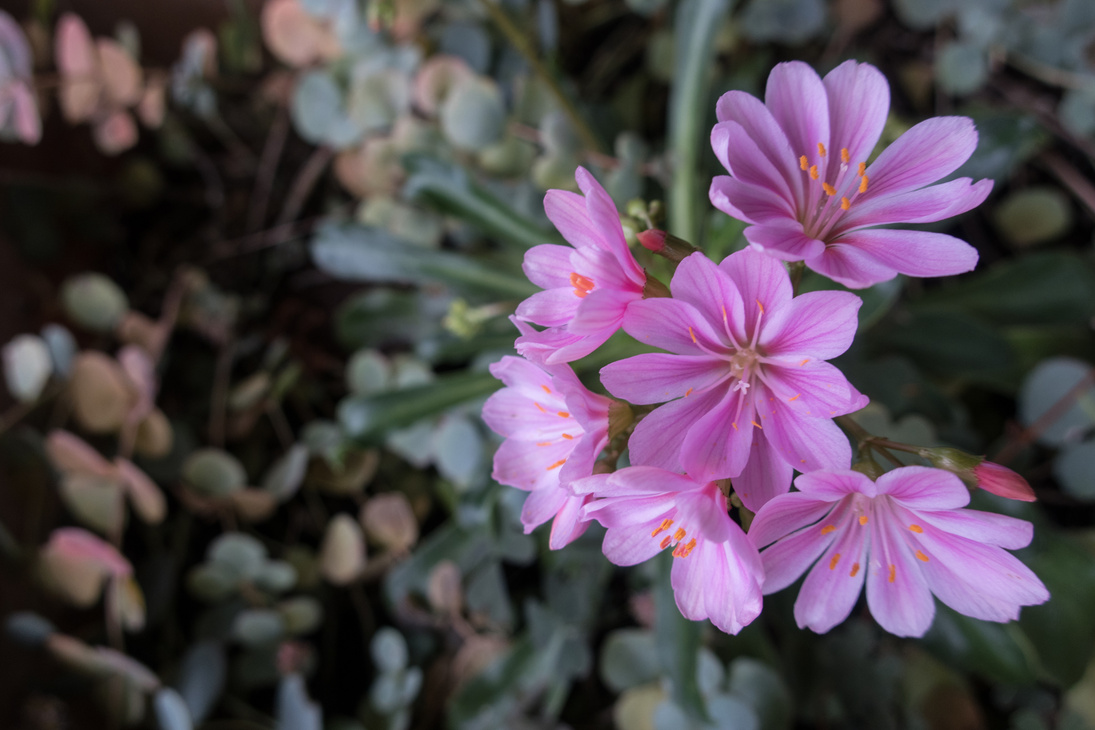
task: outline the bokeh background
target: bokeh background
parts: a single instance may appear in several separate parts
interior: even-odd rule
[[[312,0],[2,0],[0,55],[0,333],[6,387],[0,392],[0,727],[27,730],[158,727],[164,730],[647,729],[925,728],[935,730],[1095,728],[1095,375],[1093,233],[1095,206],[1095,3],[1086,0]],[[978,492],[974,506],[1034,521],[1036,541],[1019,555],[1048,585],[1053,598],[1006,625],[977,622],[942,607],[924,640],[897,640],[876,627],[864,605],[824,637],[796,628],[791,612],[795,588],[769,597],[762,617],[735,637],[679,617],[662,560],[621,571],[602,558],[599,527],[563,551],[549,552],[544,530],[525,536],[518,521],[523,495],[489,479],[498,440],[477,413],[497,384],[485,367],[513,349],[508,313],[533,290],[519,269],[527,247],[560,240],[541,211],[544,190],[574,187],[575,166],[586,165],[616,198],[628,234],[663,227],[718,258],[745,245],[740,225],[707,204],[707,185],[720,171],[707,143],[717,97],[731,88],[759,94],[774,63],[802,59],[823,73],[848,58],[876,64],[889,79],[893,102],[883,144],[928,116],[962,114],[976,120],[981,145],[956,176],[994,179],[994,192],[981,208],[932,228],[959,235],[981,251],[977,272],[941,281],[897,280],[866,289],[856,345],[836,363],[873,403],[855,419],[872,433],[914,445],[951,445],[1007,465],[1030,480],[1039,502],[1018,505]],[[636,351],[623,336],[576,367],[591,386],[601,365]],[[664,276],[665,261],[641,260]]]

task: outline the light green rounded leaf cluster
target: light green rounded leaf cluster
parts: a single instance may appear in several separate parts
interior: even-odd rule
[[[996,207],[993,216],[994,222],[1001,235],[1016,247],[1026,247],[1048,242],[1067,232],[1073,225],[1073,211],[1066,195],[1058,188],[1047,186],[1031,186],[1011,194]]]
[[[440,110],[441,127],[446,138],[457,148],[474,151],[485,148],[501,138],[506,119],[506,111],[500,89],[492,80],[473,76],[462,77],[445,98]]]
[[[183,478],[187,485],[205,496],[214,497],[225,497],[243,488],[246,483],[246,473],[241,463],[232,455],[222,450],[214,448],[205,448],[192,453],[183,464]]]

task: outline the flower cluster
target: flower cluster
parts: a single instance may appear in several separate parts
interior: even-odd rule
[[[884,474],[871,462],[852,470],[853,447],[837,422],[868,401],[831,362],[853,344],[861,299],[851,292],[832,290],[797,294],[786,262],[798,262],[848,287],[861,288],[893,277],[954,275],[974,268],[978,253],[966,243],[946,235],[880,226],[935,221],[966,211],[986,198],[992,182],[963,179],[931,185],[966,161],[977,141],[969,118],[937,118],[918,124],[870,162],[887,114],[888,86],[875,67],[847,61],[822,79],[804,63],[779,64],[769,78],[764,102],[736,90],[720,98],[711,144],[729,175],[714,178],[710,199],[717,208],[745,222],[748,247],[717,263],[683,245],[663,254],[677,265],[668,288],[649,278],[628,248],[617,210],[607,193],[584,168],[575,175],[583,195],[552,189],[544,200],[548,216],[571,246],[541,245],[528,251],[523,270],[543,290],[516,308],[517,352],[491,367],[506,386],[487,401],[483,418],[505,439],[494,460],[494,480],[529,492],[521,518],[527,531],[553,519],[550,546],[558,549],[581,535],[592,520],[606,528],[602,551],[617,565],[635,565],[668,549],[674,559],[670,580],[682,615],[734,634],[760,614],[763,595],[787,587],[808,571],[794,610],[798,625],[823,633],[848,617],[866,583],[867,604],[881,627],[900,636],[921,636],[933,622],[935,597],[959,612],[989,621],[1015,620],[1021,606],[1045,602],[1049,595],[1036,576],[1005,550],[1027,546],[1033,533],[1029,522],[967,509],[970,483],[1012,498],[1032,499],[1029,488],[1001,487],[1001,468],[952,449],[914,450],[936,467],[903,467]],[[655,348],[601,368],[600,383],[615,400],[588,391],[568,364],[594,351],[620,328],[642,345]],[[618,457],[626,448],[629,465],[619,468]]]

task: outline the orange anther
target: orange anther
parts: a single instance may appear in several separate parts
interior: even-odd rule
[[[825,157],[827,153],[825,145],[820,142],[817,144],[818,152],[820,157]]]
[[[755,301],[759,309],[761,314],[764,314],[765,310],[763,305],[758,298]]]
[[[539,403],[535,402],[534,403],[534,404],[538,410],[545,413],[547,412]]]
[[[850,202],[847,197],[842,197],[840,205],[841,209],[847,211],[850,207]]]
[[[831,560],[829,566],[830,570],[834,570],[836,567],[841,557],[841,553],[836,553]]]
[[[800,169],[804,171],[808,169],[808,160],[806,156],[802,155],[799,160]]]
[[[833,186],[826,182],[822,184],[823,191],[829,196],[835,196],[837,190]]]
[[[913,532],[919,534],[923,532],[923,528],[916,524],[910,524],[909,529]]]
[[[539,447],[543,447],[550,446],[552,442],[538,442],[535,444]]]
[[[550,471],[563,465],[566,461],[566,459],[562,459],[552,464],[545,469],[546,471]]]
[[[862,162],[861,161],[858,165],[858,175],[863,176],[865,173],[866,167],[866,163]]]
[[[854,562],[851,570],[848,577],[855,577],[859,571],[860,565],[858,562]]]
[[[575,437],[571,435],[566,433],[561,433],[561,437],[568,440],[571,440]]]
[[[863,174],[858,190],[860,194],[867,192],[868,187],[869,177]]]
[[[678,541],[682,540],[686,535],[686,531],[682,528],[678,528],[673,535],[673,540]]]
[[[559,411],[556,415],[562,418],[569,418],[570,416],[569,412],[563,411]]]
[[[693,392],[693,388],[690,387],[685,393],[684,396],[687,397]]]
[[[754,420],[751,420],[752,425],[753,425],[759,429],[763,429],[763,427],[759,423]]]
[[[574,294],[580,298],[584,298],[595,286],[594,281],[573,271],[568,278],[574,287]]]
[[[733,426],[734,430],[738,430],[738,426],[737,426],[736,422],[732,422],[732,428]]]
[[[670,536],[666,536],[660,543],[660,548],[664,549],[672,542],[672,538]]]
[[[859,522],[861,526],[865,526],[868,522],[868,516],[866,515],[861,515],[858,519]]]
[[[819,177],[818,169],[816,165],[814,165],[809,167],[809,174],[812,180],[817,180]]]
[[[895,582],[896,572],[896,567],[893,563],[889,567],[889,572],[888,581],[891,583]]]
[[[688,326],[688,331],[692,340],[694,344],[698,344],[697,338],[695,336],[693,330],[691,326]]]
[[[848,148],[841,148],[841,162],[844,164],[848,164],[850,160],[850,153]]]
[[[918,550],[915,552],[915,556],[920,560],[924,562],[929,562],[929,558],[922,551]]]
[[[832,533],[836,529],[835,526],[830,524],[831,525],[826,525],[821,528],[821,534],[824,535]]]
[[[651,532],[651,537],[655,537],[662,532],[666,531],[673,525],[673,520],[669,518],[665,518],[655,530]]]
[[[808,358],[800,362],[799,366],[801,367],[808,363],[810,359]]]
[[[798,399],[801,395],[801,393],[799,393],[794,396],[788,399],[791,403],[792,402]]]

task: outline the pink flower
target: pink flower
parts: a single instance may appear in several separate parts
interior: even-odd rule
[[[730,255],[718,266],[700,254],[689,255],[678,267],[671,284],[673,298],[652,298],[632,304],[624,329],[641,342],[668,350],[672,353],[643,354],[603,367],[601,380],[612,395],[640,405],[671,401],[650,413],[639,423],[629,441],[632,462],[690,474],[700,482],[730,477],[745,506],[754,512],[769,499],[789,490],[793,469],[848,468],[852,456],[848,440],[830,418],[860,409],[867,401],[828,360],[846,351],[855,335],[860,298],[848,292],[819,291],[793,297],[789,276],[781,263],[751,249]]]
[[[742,91],[730,91],[720,98],[711,139],[714,151],[731,176],[715,177],[710,189],[711,203],[728,214],[750,224],[744,235],[754,247],[785,261],[804,261],[808,267],[846,286],[859,288],[892,278],[898,273],[914,276],[945,276],[973,270],[979,257],[976,250],[959,239],[939,233],[878,227],[900,223],[928,223],[953,216],[979,205],[991,191],[992,181],[963,178],[936,185],[930,184],[952,173],[972,154],[978,139],[971,119],[964,117],[936,117],[915,125],[868,165],[867,161],[882,131],[890,104],[886,80],[875,67],[847,60],[822,79],[804,62],[779,63],[769,76],[764,102]]]
[[[522,520],[526,533],[554,517],[550,540],[552,549],[558,549],[580,536],[589,527],[580,509],[590,498],[572,494],[566,487],[572,480],[591,475],[597,457],[607,444],[609,398],[591,393],[585,388],[566,364],[542,368],[518,357],[507,356],[491,366],[491,372],[507,386],[489,397],[483,409],[483,417],[490,428],[506,438],[494,456],[493,478],[500,483],[530,492],[523,507]]]
[[[1033,490],[1025,479],[1017,473],[1001,465],[987,461],[983,461],[972,472],[979,488],[996,495],[1010,499],[1029,502],[1035,501],[1036,497]]]
[[[1032,536],[1031,523],[1001,515],[960,508],[969,503],[969,492],[957,476],[941,469],[913,466],[895,469],[873,481],[856,471],[814,472],[800,476],[794,483],[800,491],[774,498],[756,515],[748,536],[759,548],[772,543],[761,555],[766,573],[765,593],[776,592],[792,583],[810,568],[794,608],[797,625],[824,633],[848,617],[866,580],[868,606],[880,626],[898,636],[922,636],[931,625],[935,611],[932,594],[956,611],[978,619],[1001,622],[1017,619],[1021,606],[1044,603],[1050,597],[1045,587],[1029,569],[1004,550],[1026,547]]]
[[[541,332],[532,332],[516,339],[519,354],[538,362],[557,363],[574,361],[592,352],[618,330],[631,303],[642,299],[646,276],[629,251],[615,205],[600,184],[582,167],[576,170],[576,179],[585,197],[563,190],[550,190],[545,197],[545,212],[572,247],[547,244],[534,247],[526,253],[523,268],[530,281],[544,289],[521,303],[516,312],[518,319],[549,328]]]
[[[728,633],[736,634],[759,614],[761,609],[763,572],[757,550],[728,514],[725,497],[714,483],[701,481],[653,467],[634,466],[609,474],[597,475],[576,481],[571,486],[576,493],[599,497],[584,508],[584,515],[598,521],[607,528],[602,550],[611,562],[625,566],[639,564],[673,545],[674,563],[671,572],[671,583],[679,610],[689,620],[710,619],[715,626]]]

